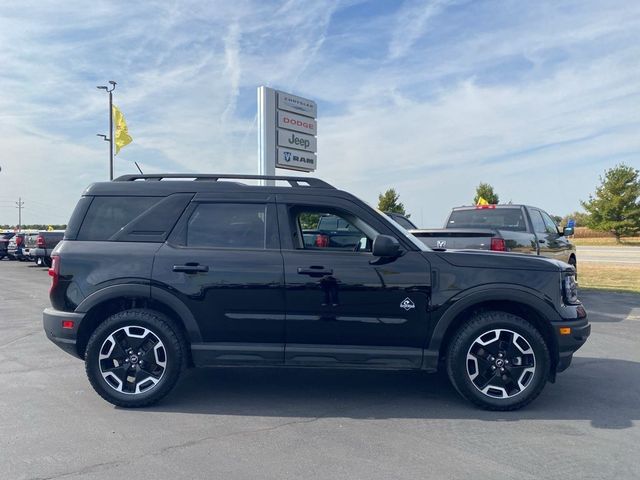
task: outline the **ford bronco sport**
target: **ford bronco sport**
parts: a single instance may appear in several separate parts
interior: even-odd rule
[[[173,388],[185,366],[277,365],[281,366],[435,370],[444,369],[457,392],[475,404],[494,411],[520,408],[538,396],[545,384],[570,365],[573,353],[585,342],[590,332],[585,310],[578,299],[573,267],[560,261],[518,254],[475,251],[432,251],[395,222],[352,195],[315,178],[214,175],[162,174],[123,176],[111,182],[93,184],[86,189],[72,215],[65,236],[52,253],[50,301],[53,307],[44,310],[44,330],[53,343],[84,361],[90,383],[105,400],[123,407],[142,407],[158,401]],[[351,226],[352,241],[334,245],[304,241],[304,230],[313,230],[326,215],[338,216]],[[274,185],[248,185],[258,179]]]

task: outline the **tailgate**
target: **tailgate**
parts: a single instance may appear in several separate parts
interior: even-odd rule
[[[471,249],[490,250],[491,242],[491,238],[499,235],[494,230],[476,229],[434,229],[432,230],[410,230],[410,232],[426,245],[431,248],[462,249]]]

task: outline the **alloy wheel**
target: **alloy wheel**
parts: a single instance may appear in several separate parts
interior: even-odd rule
[[[466,369],[468,377],[476,388],[485,395],[495,398],[511,398],[521,393],[530,385],[535,373],[536,365],[535,353],[529,342],[521,335],[511,330],[505,329],[493,329],[482,334],[473,341],[467,353],[466,360]]]
[[[109,335],[102,344],[99,354],[99,366],[102,377],[109,386],[118,392],[126,394],[140,394],[148,391],[157,385],[164,375],[167,365],[167,355],[165,346],[158,336],[148,328],[137,326],[125,326],[116,330]]]

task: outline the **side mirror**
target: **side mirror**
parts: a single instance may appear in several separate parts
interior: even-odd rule
[[[569,236],[574,235],[574,228],[572,227],[565,226],[563,229],[563,236]]]
[[[400,255],[400,245],[397,239],[391,236],[385,235],[379,235],[374,238],[372,249],[372,255],[379,257],[396,257]]]

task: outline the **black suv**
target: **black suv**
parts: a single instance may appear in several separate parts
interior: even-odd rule
[[[533,400],[550,380],[569,366],[574,352],[586,341],[591,329],[577,294],[573,267],[559,261],[518,254],[471,251],[432,251],[387,216],[351,195],[314,178],[210,175],[126,175],[112,182],[96,183],[87,188],[73,213],[64,238],[52,254],[51,308],[44,310],[44,328],[48,337],[65,351],[84,360],[88,377],[95,390],[107,401],[126,408],[150,405],[169,393],[185,366],[268,365],[422,370],[432,372],[442,367],[461,396],[484,408],[504,411],[519,408]],[[304,241],[304,230],[313,229],[327,214],[339,217],[360,233],[360,241],[338,246],[320,246]],[[248,180],[259,180],[272,185],[247,185]]]

